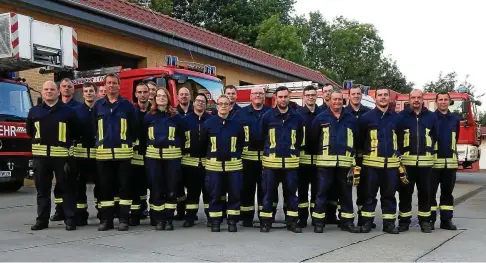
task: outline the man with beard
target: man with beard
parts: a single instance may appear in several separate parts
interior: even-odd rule
[[[303,127],[304,123],[301,115],[295,111],[289,108],[290,94],[289,89],[284,86],[279,86],[275,92],[277,104],[275,108],[266,112],[262,118],[259,133],[264,141],[263,160],[262,159],[263,171],[262,184],[263,200],[263,209],[259,212],[261,223],[261,232],[269,232],[273,222],[273,203],[278,200],[276,189],[278,189],[279,182],[283,182],[284,195],[287,202],[286,220],[287,226],[287,230],[296,233],[301,233],[302,229],[297,225],[298,215],[298,201],[296,193],[298,188],[298,181],[297,174],[299,166],[300,147],[303,139]]]
[[[431,233],[432,229],[430,221],[431,211],[430,196],[432,167],[434,163],[434,145],[438,139],[437,120],[437,116],[425,107],[423,105],[423,91],[416,89],[409,94],[409,102],[410,106],[399,113],[399,124],[397,128],[398,134],[398,143],[402,158],[401,162],[405,167],[408,173],[409,184],[399,186],[399,228],[400,232],[408,231],[412,215],[412,197],[416,183],[418,194],[418,217],[421,231],[425,233]]]

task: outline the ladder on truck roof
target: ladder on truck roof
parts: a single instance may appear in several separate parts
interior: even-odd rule
[[[307,86],[312,85],[316,87],[317,89],[318,85],[318,84],[311,81],[302,81],[298,82],[292,82],[278,83],[262,84],[250,85],[240,86],[236,86],[237,91],[238,90],[244,90],[256,88],[264,88],[267,92],[271,92],[273,93],[278,87],[283,86],[287,87],[291,91],[297,91],[302,90]]]
[[[73,28],[61,25],[45,23],[40,21],[35,20],[31,17],[11,12],[0,14],[0,71],[9,72],[13,72],[42,67],[46,67],[45,72],[51,72],[68,71],[78,67],[77,33]]]

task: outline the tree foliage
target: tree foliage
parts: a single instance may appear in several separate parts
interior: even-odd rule
[[[475,85],[468,81],[469,75],[466,75],[463,81],[457,80],[458,76],[456,72],[450,72],[444,75],[443,72],[440,72],[437,80],[433,81],[430,81],[424,85],[424,91],[432,93],[447,92],[453,92],[460,88],[466,88],[469,94],[473,95],[474,99],[478,99],[485,95],[484,93],[478,94]]]

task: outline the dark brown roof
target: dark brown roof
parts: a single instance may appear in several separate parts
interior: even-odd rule
[[[169,17],[169,16],[153,12],[145,8],[120,0],[77,0],[77,2],[105,12],[124,17],[149,26],[158,28],[168,33],[188,39],[200,44],[212,47],[217,50],[220,50],[245,59],[259,63],[274,69],[292,73],[304,79],[313,81],[337,83],[332,82],[320,72],[270,54],[241,43],[192,25],[183,21]]]

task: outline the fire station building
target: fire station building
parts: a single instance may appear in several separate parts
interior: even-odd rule
[[[225,84],[242,85],[309,80],[321,83],[330,81],[319,72],[210,32],[206,30],[167,16],[153,12],[145,8],[120,0],[20,0],[16,1],[0,0],[0,13],[14,12],[32,17],[37,20],[55,24],[61,24],[75,28],[77,32],[78,50],[78,70],[87,70],[105,67],[121,66],[125,68],[141,68],[165,65],[167,55],[177,56],[180,61],[194,62],[216,66],[216,74]],[[20,76],[27,79],[30,86],[36,89],[40,88],[43,82],[53,78],[53,74],[41,74],[38,69],[21,72]]]

